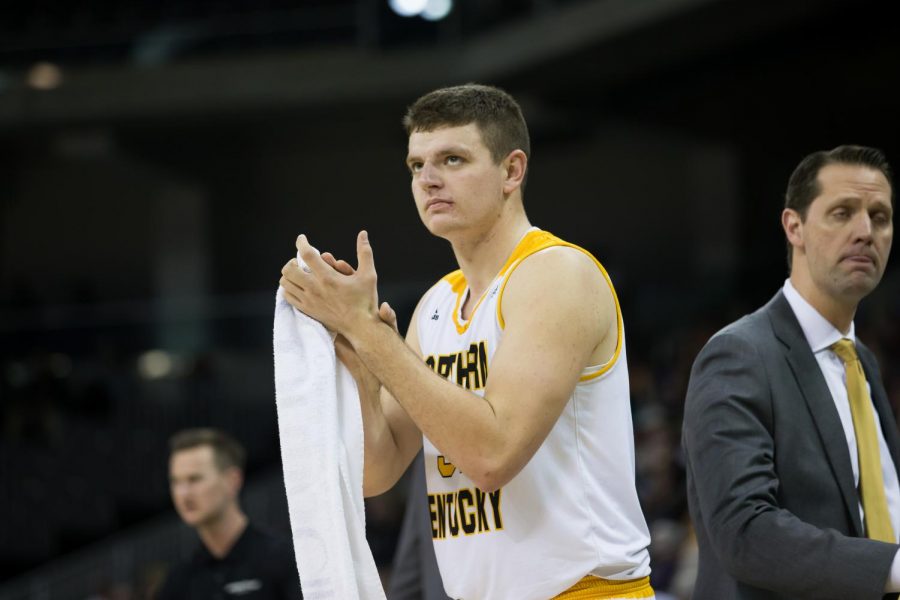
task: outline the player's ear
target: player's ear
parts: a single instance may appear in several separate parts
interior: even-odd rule
[[[505,177],[503,187],[503,191],[507,194],[511,193],[520,187],[524,179],[527,168],[527,156],[522,150],[518,149],[513,151],[502,161]]]

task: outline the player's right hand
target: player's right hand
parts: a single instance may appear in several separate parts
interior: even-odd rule
[[[324,262],[343,275],[351,275],[356,271],[349,263],[341,259],[336,259],[332,253],[328,252],[323,252],[321,256]],[[396,311],[386,302],[384,302],[380,305],[378,313],[380,318],[394,329],[399,334]]]

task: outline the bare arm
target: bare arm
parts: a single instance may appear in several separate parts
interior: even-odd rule
[[[290,271],[298,290],[295,306],[345,335],[373,376],[389,389],[399,406],[431,441],[481,488],[490,491],[504,485],[522,469],[549,433],[575,387],[583,367],[605,361],[613,355],[618,335],[615,306],[610,288],[593,262],[580,251],[558,247],[535,254],[520,265],[508,282],[501,306],[506,324],[503,342],[493,356],[490,378],[483,398],[436,375],[415,351],[401,341],[376,315],[374,260],[367,240],[363,233],[358,240],[359,272],[345,277],[328,271],[302,237],[299,243],[301,254],[313,272]]]
[[[363,362],[350,343],[342,336],[338,336],[335,346],[337,355],[353,374],[359,391],[364,432],[364,495],[368,497],[386,492],[398,481],[422,445],[421,433],[406,412]],[[414,349],[418,348],[415,325],[416,317],[414,313],[407,335],[407,341]],[[383,304],[380,312],[385,323],[396,327],[396,316],[391,314],[390,318],[385,318]]]

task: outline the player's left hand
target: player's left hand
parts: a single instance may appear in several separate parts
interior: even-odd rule
[[[348,263],[334,259],[330,254],[321,255],[309,243],[305,235],[300,235],[297,240],[298,253],[307,267],[301,269],[295,258],[289,261],[282,270],[280,285],[284,288],[285,296],[289,303],[309,316],[323,323],[326,327],[351,339],[353,330],[365,323],[381,321],[378,312],[377,280],[372,249],[369,243],[367,232],[361,231],[357,238],[357,268],[353,269]]]

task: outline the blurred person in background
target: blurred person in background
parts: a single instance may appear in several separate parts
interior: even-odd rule
[[[169,466],[171,495],[177,512],[185,523],[196,530],[201,542],[189,561],[174,568],[169,574],[158,595],[158,600],[199,600],[238,597],[248,600],[297,600],[302,598],[293,549],[290,541],[275,537],[254,527],[240,507],[239,494],[242,487],[246,453],[240,444],[224,432],[209,428],[182,430],[171,437]]]
[[[695,599],[880,599],[885,593],[900,591],[900,558],[897,535],[900,530],[900,440],[874,355],[855,337],[854,320],[858,305],[880,282],[891,250],[893,205],[890,169],[880,150],[856,146],[843,146],[804,157],[790,178],[781,222],[788,241],[789,279],[767,305],[723,329],[705,345],[694,364],[687,394],[683,430],[690,510],[700,547]]]

